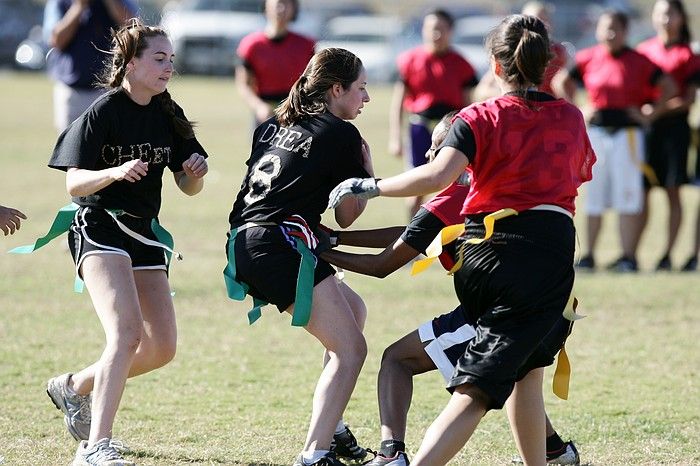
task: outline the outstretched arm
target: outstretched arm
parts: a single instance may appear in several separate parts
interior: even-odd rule
[[[359,247],[378,248],[386,248],[398,239],[401,235],[405,227],[399,226],[368,230],[336,231],[338,241],[338,245],[343,245]]]
[[[404,265],[417,256],[419,252],[408,245],[399,238],[390,246],[385,249],[379,254],[356,254],[332,250],[325,251],[321,254],[321,258],[332,264],[351,271],[380,278],[384,278]]]
[[[12,235],[16,231],[20,229],[21,219],[27,219],[26,215],[20,211],[16,209],[4,206],[0,206],[0,228],[3,232],[5,236]]]

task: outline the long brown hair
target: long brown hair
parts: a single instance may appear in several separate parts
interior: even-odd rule
[[[111,60],[107,62],[100,80],[100,86],[109,89],[117,88],[121,86],[125,77],[128,63],[135,57],[139,57],[148,46],[148,39],[155,37],[168,37],[166,32],[162,28],[144,25],[139,18],[132,18],[127,21],[125,25],[116,31],[112,30],[112,41],[111,50],[107,53],[111,54]],[[156,96],[163,110],[169,115],[178,134],[187,139],[194,137],[194,124],[176,113],[176,105],[167,90]]]
[[[326,92],[335,84],[340,84],[344,89],[348,89],[359,76],[363,65],[360,59],[352,53],[344,49],[338,48],[327,48],[318,52],[312,57],[303,73],[294,84],[288,96],[275,110],[276,118],[282,126],[290,126],[305,118],[323,113],[327,110]]]
[[[516,14],[507,17],[487,36],[486,45],[491,54],[503,69],[504,80],[510,84],[514,84],[524,91],[530,86],[538,86],[542,83],[544,72],[549,61],[552,57],[547,29],[543,22],[536,17]]]

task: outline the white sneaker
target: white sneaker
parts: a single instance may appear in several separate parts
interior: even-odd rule
[[[103,438],[88,449],[87,441],[81,441],[78,447],[72,466],[137,466],[134,462],[124,459],[118,451],[113,447],[109,438]]]
[[[47,393],[56,407],[64,413],[64,422],[70,434],[77,440],[87,440],[89,437],[91,418],[91,399],[90,395],[84,396],[78,394],[69,388],[69,383],[72,373],[67,373],[50,379],[47,384]]]

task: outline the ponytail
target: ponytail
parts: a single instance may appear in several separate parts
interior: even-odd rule
[[[177,110],[177,106],[167,89],[165,91],[157,96],[160,104],[163,109],[170,117],[176,132],[185,139],[189,139],[194,138],[194,123],[183,117]]]
[[[514,84],[524,92],[530,86],[538,86],[542,83],[545,69],[552,56],[547,28],[542,21],[535,17],[515,14],[507,17],[487,36],[487,47],[494,58],[502,68],[504,81]]]
[[[362,68],[362,61],[348,50],[337,48],[328,48],[316,53],[310,60],[301,76],[296,80],[287,98],[274,111],[278,121],[283,126],[290,126],[305,118],[324,113],[327,109],[326,92],[335,84],[340,84],[344,89],[348,89],[354,81],[358,78]]]

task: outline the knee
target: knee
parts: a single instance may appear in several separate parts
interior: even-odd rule
[[[131,355],[135,354],[140,345],[143,338],[141,325],[130,325],[123,328],[119,329],[113,339],[108,339],[108,346],[112,346],[115,352],[127,354]],[[109,340],[112,340],[112,345],[109,344]]]
[[[417,364],[415,360],[409,356],[407,356],[401,346],[397,342],[392,344],[384,350],[381,361],[380,372],[395,371],[400,370],[400,371],[409,373],[415,376],[418,372]]]
[[[174,359],[176,352],[176,340],[169,340],[165,342],[161,342],[154,352],[153,357],[154,364],[155,368],[164,366]]]
[[[367,355],[367,345],[363,335],[358,331],[356,336],[348,341],[348,345],[343,350],[338,353],[338,357],[341,363],[351,367],[357,368],[363,365]]]

